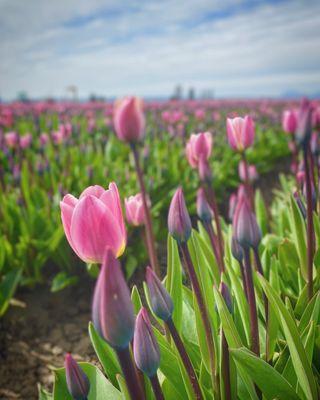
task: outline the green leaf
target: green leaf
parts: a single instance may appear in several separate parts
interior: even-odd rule
[[[246,348],[241,348],[239,349],[230,349],[230,353],[237,365],[241,365],[244,369],[252,378],[260,389],[267,400],[272,400],[276,398],[278,400],[299,400],[299,397],[290,385],[274,368]]]
[[[6,274],[2,279],[0,283],[0,316],[2,316],[6,311],[9,305],[9,303],[14,294],[14,293],[21,278],[22,274],[22,270],[20,269],[14,269]]]
[[[214,294],[218,310],[221,320],[222,327],[228,343],[229,348],[239,348],[243,346],[241,341],[240,336],[233,321],[230,313],[226,305],[222,296],[218,290],[214,286]],[[251,399],[256,400],[258,399],[251,377],[247,373],[240,365],[239,369],[239,373],[241,377],[246,390]]]
[[[292,234],[298,254],[300,262],[301,271],[303,278],[307,281],[307,259],[306,236],[306,224],[293,196],[290,196],[290,205],[291,213],[290,218]]]
[[[258,224],[260,228],[263,235],[263,236],[267,233],[268,229],[268,216],[265,204],[260,190],[258,189],[255,194],[255,208]]]
[[[51,292],[57,292],[69,286],[74,285],[78,282],[78,277],[76,276],[70,276],[65,272],[59,272],[54,278],[51,285]]]
[[[297,327],[289,312],[275,291],[262,275],[258,275],[261,284],[267,296],[285,335],[290,352],[292,363],[302,389],[308,399],[317,399],[317,390],[315,381],[310,364],[307,357],[305,350],[301,341]]]
[[[49,393],[45,390],[39,385],[38,386],[39,397],[38,400],[52,400],[53,398],[52,399],[52,394]]]
[[[167,270],[166,287],[173,300],[174,308],[173,314],[172,318],[178,331],[181,332],[182,314],[182,277],[181,266],[177,243],[169,233],[167,241]]]
[[[93,324],[89,321],[89,333],[90,339],[95,351],[102,366],[108,378],[113,384],[114,386],[118,386],[117,383],[116,375],[121,372],[121,370],[116,354],[112,348],[102,339],[95,329]]]
[[[79,365],[87,376],[90,382],[90,390],[88,400],[121,400],[123,399],[121,394],[107,379],[98,368],[90,363],[80,362]],[[53,394],[53,400],[73,400],[67,389],[65,372],[65,368],[55,369],[55,378]]]

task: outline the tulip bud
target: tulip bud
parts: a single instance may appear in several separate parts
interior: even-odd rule
[[[100,334],[113,348],[118,349],[126,348],[132,339],[134,331],[135,322],[133,305],[131,301],[130,294],[127,284],[123,275],[119,261],[115,258],[111,250],[107,247],[101,270],[95,288],[92,309],[92,318],[95,327]]]
[[[221,280],[220,287],[220,292],[225,302],[228,309],[231,314],[233,313],[233,308],[232,299],[228,286],[222,281]]]
[[[296,110],[285,110],[283,113],[282,120],[282,124],[283,130],[287,133],[294,134],[296,130],[297,124],[297,114]]]
[[[190,217],[188,212],[186,206],[183,194],[182,188],[178,188],[175,193],[171,201],[168,217],[168,228],[170,233],[177,242],[182,243],[187,242],[191,235],[192,227]]]
[[[146,280],[149,291],[152,310],[157,317],[164,321],[166,321],[171,318],[173,311],[174,306],[170,295],[163,284],[150,267],[147,267]]]
[[[297,142],[303,147],[305,147],[308,143],[311,137],[312,129],[312,109],[310,104],[308,100],[304,99],[301,104],[301,106],[298,115],[298,123],[295,135]]]
[[[120,140],[131,143],[134,143],[139,141],[143,138],[145,130],[145,120],[142,108],[142,101],[135,97],[128,97],[116,103],[114,114],[114,127],[117,135]]]
[[[257,248],[261,240],[261,232],[259,227],[255,216],[251,209],[247,198],[242,198],[237,205],[237,209],[235,214],[234,223],[234,234],[236,239],[241,246],[245,249],[250,247]]]
[[[206,198],[204,189],[200,188],[197,192],[197,204],[196,202],[197,208],[197,213],[199,218],[204,222],[211,222],[213,218],[213,212]]]
[[[89,380],[87,376],[81,368],[73,358],[69,352],[65,357],[65,363],[66,381],[68,390],[70,394],[74,400],[86,400],[88,396],[90,389],[90,384]]]
[[[156,373],[160,363],[160,352],[158,344],[154,335],[149,317],[146,309],[143,307],[140,311],[137,317],[136,326],[134,336],[133,349],[134,357],[137,367],[142,371],[149,377],[153,377]]]
[[[238,262],[242,262],[243,258],[243,250],[242,248],[235,237],[236,236],[233,236],[231,242],[231,252],[233,256]]]
[[[232,221],[234,216],[235,211],[238,199],[238,198],[237,194],[234,193],[230,195],[229,202],[229,209],[228,216],[230,221]]]
[[[134,196],[130,196],[130,197],[125,199],[126,218],[129,224],[136,226],[139,226],[144,224],[144,219],[145,221],[144,214],[143,201],[141,193],[139,193]]]
[[[227,117],[227,135],[230,147],[235,150],[241,152],[248,148],[248,147],[252,146],[254,139],[255,132],[254,131],[254,124],[252,118],[249,116],[245,116],[244,118],[238,117],[232,119]]]

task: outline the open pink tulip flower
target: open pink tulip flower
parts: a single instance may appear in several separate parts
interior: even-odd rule
[[[241,152],[253,145],[255,133],[254,128],[254,124],[252,118],[249,116],[245,116],[244,118],[238,117],[232,119],[227,117],[227,135],[229,143],[232,149],[236,150]]]
[[[210,132],[204,132],[197,134],[192,134],[186,146],[186,154],[188,161],[192,168],[198,168],[200,160],[204,161],[208,160],[211,154],[212,148],[212,136]]]
[[[141,100],[135,97],[128,97],[116,102],[114,110],[114,115],[113,119],[115,131],[119,139],[126,142],[131,143],[137,142],[141,140],[144,136],[145,132],[145,119],[143,111],[143,104]]]
[[[70,245],[77,255],[86,263],[102,263],[104,254],[107,246],[111,249],[115,257],[119,257],[124,252],[126,244],[126,233],[119,193],[115,183],[110,183],[108,191],[98,185],[92,186],[85,189],[78,199],[71,194],[67,194],[60,203],[62,222],[67,239]]]
[[[294,134],[297,128],[298,118],[298,114],[296,110],[286,110],[283,112],[282,119],[282,124],[283,130],[287,133]]]
[[[144,213],[143,202],[141,193],[139,193],[134,196],[130,196],[130,197],[125,199],[126,218],[129,224],[136,226],[139,226],[144,224]]]

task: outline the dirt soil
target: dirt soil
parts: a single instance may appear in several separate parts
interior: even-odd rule
[[[50,293],[48,286],[44,285],[38,287],[34,290],[20,290],[15,297],[25,304],[25,308],[17,306],[11,307],[0,323],[0,400],[18,399],[29,400],[38,399],[37,386],[39,382],[48,389],[52,389],[53,375],[51,371],[51,367],[62,367],[65,352],[72,352],[76,359],[96,362],[96,358],[87,333],[88,324],[90,317],[91,300],[94,282],[87,277],[83,277],[77,286],[70,287],[58,293]]]
[[[20,289],[14,297],[26,307],[11,306],[4,318],[0,319],[0,400],[9,400],[13,399],[30,400],[38,400],[38,391],[37,387],[39,383],[46,389],[52,390],[53,376],[51,371],[52,367],[62,367],[65,353],[71,351],[76,359],[98,363],[87,333],[88,323],[91,319],[90,312],[94,281],[84,273],[80,278],[79,284],[57,293],[51,293],[48,285],[37,286],[34,290]],[[278,187],[278,171],[288,172],[288,162],[279,164],[272,173],[263,176],[258,185],[262,190],[266,202],[270,203],[272,188]],[[140,270],[133,275],[133,281],[140,283],[143,279],[144,273]],[[161,266],[165,266],[165,250],[162,248]]]

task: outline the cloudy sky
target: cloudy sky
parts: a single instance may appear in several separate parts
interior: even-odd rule
[[[89,0],[0,0],[0,97],[11,100],[21,89],[32,97],[53,96],[65,96],[67,85],[77,85],[81,98],[94,93],[113,97],[128,94],[153,97],[170,95],[178,82],[185,88],[192,86],[199,92],[205,89],[212,89],[217,97],[277,96],[293,92],[309,95],[320,92],[320,0],[315,0]]]

